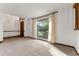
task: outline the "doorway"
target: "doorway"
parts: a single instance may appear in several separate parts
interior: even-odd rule
[[[38,20],[37,21],[37,37],[38,39],[48,41],[48,37],[49,27],[49,18],[44,19]]]
[[[20,37],[24,37],[24,18],[21,18],[20,16]]]

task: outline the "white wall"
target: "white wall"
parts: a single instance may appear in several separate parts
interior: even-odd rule
[[[74,47],[75,47],[78,53],[79,53],[79,30],[75,30],[75,34],[74,34],[76,38],[75,39],[75,43]],[[74,11],[74,17],[75,15],[75,9]],[[74,23],[75,21],[75,16],[74,18]]]
[[[74,15],[75,17],[74,9],[72,7],[68,7],[66,8],[67,7],[59,9],[59,11],[56,18],[57,18],[56,22],[57,20],[57,38],[56,43],[60,43],[72,46],[74,46],[78,52],[79,54],[79,31],[74,30],[75,28],[74,24],[75,26],[75,19]]]
[[[3,18],[4,20],[2,12],[0,12],[0,41],[3,41]]]
[[[24,29],[25,33],[24,31],[24,36],[31,36],[32,38],[32,21],[31,17],[26,17],[24,23]]]
[[[76,37],[76,42],[75,47],[78,53],[79,53],[79,30],[76,30],[76,35],[75,33]]]
[[[3,27],[3,32],[4,30],[3,36],[6,37],[15,36],[20,35],[19,30],[20,32],[20,28],[19,17],[7,14],[4,14],[4,18]]]
[[[57,41],[55,42],[60,43],[74,46],[75,42],[75,37],[76,39],[74,28],[74,14],[73,9],[74,8],[70,7],[65,8],[67,7],[63,8],[62,8],[57,11],[59,11],[57,15]]]

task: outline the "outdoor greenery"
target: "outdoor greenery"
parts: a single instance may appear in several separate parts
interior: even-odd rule
[[[38,37],[45,38],[47,39],[48,37],[48,30],[49,24],[48,19],[40,21],[42,22],[43,26],[40,26],[40,24],[37,25],[37,33]]]

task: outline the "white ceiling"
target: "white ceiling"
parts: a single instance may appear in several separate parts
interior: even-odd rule
[[[37,17],[41,15],[47,14],[51,12],[53,12],[58,9],[64,7],[68,7],[72,5],[72,3],[0,3],[0,11],[2,11],[13,15],[25,17],[29,16],[32,17]]]

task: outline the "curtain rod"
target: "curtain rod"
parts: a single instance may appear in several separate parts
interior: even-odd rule
[[[58,11],[53,12],[45,15],[43,15],[32,19],[38,19],[42,17],[48,16],[52,14],[58,13]]]

